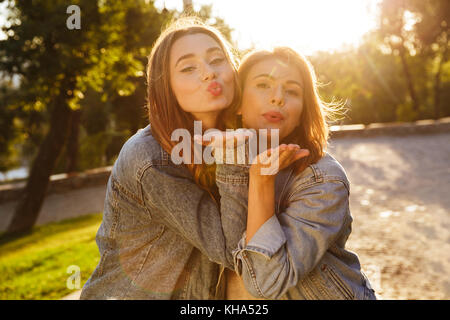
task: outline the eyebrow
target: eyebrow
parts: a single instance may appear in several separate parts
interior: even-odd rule
[[[180,57],[175,64],[175,68],[183,59],[186,59],[191,58],[195,56],[193,53],[189,53]],[[206,54],[210,54],[216,51],[218,51],[222,52],[222,49],[218,47],[211,47],[206,50]]]
[[[274,80],[274,77],[270,74],[269,74],[263,73],[265,74],[260,74],[254,77],[253,79],[255,79],[261,77],[266,77],[272,80]],[[290,84],[295,84],[302,88],[304,87],[297,81],[293,80],[288,80],[287,83]]]

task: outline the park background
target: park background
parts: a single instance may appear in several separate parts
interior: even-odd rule
[[[124,142],[148,122],[145,107],[145,66],[151,47],[165,24],[186,12],[193,13],[219,29],[234,46],[239,57],[253,48],[288,44],[306,55],[314,67],[320,83],[319,92],[325,101],[343,103],[347,112],[334,121],[329,150],[344,166],[352,183],[351,208],[355,220],[348,246],[358,254],[378,293],[386,299],[448,299],[450,295],[449,145],[450,87],[450,65],[448,61],[450,4],[447,0],[283,1],[158,1],[138,0],[20,1],[0,0],[0,170],[0,225],[5,224],[0,239],[0,299],[59,299],[72,292],[70,266],[80,267],[82,286],[97,264],[99,256],[95,241],[95,234],[101,221],[101,206],[104,196],[105,179]],[[74,4],[81,8],[81,29],[67,29],[67,7]],[[62,180],[78,185],[77,196],[55,183]],[[81,202],[85,210],[75,217],[65,214]],[[86,177],[100,176],[96,183],[85,184]]]

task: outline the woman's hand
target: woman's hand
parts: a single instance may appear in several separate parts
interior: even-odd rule
[[[309,150],[305,149],[301,149],[299,145],[293,144],[283,144],[274,149],[269,149],[263,152],[256,157],[252,163],[250,170],[250,175],[257,179],[261,179],[265,180],[269,179],[273,179],[277,173],[290,165],[296,161],[300,159],[309,155]]]
[[[194,141],[205,146],[210,146],[216,148],[235,148],[244,143],[247,139],[253,135],[253,132],[250,130],[242,128],[236,130],[230,131],[226,131],[214,130],[207,133],[202,136],[200,135],[194,135]]]
[[[246,159],[245,145],[249,139],[254,137],[254,132],[251,130],[241,128],[233,131],[226,131],[213,130],[203,135],[194,135],[194,142],[211,148],[212,152],[217,163],[238,164],[248,164],[248,159]]]

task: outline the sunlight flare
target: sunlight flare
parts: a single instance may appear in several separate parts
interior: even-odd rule
[[[249,1],[230,0],[226,1],[194,0],[194,8],[199,9],[201,5],[212,4],[213,14],[223,18],[228,25],[233,29],[233,39],[239,49],[247,49],[252,47],[265,48],[282,45],[290,46],[306,54],[316,51],[331,51],[346,45],[357,45],[364,33],[375,27],[377,22],[376,11],[379,0],[350,0],[338,1],[328,0],[306,1],[291,1],[283,0],[275,1],[261,0]],[[165,7],[180,10],[182,6],[182,0],[156,0],[155,5],[161,8]]]

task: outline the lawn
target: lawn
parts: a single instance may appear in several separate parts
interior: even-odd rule
[[[67,273],[68,266],[74,265],[79,267],[81,278],[80,285],[83,286],[98,263],[100,256],[94,239],[101,222],[102,214],[95,214],[82,217],[49,224],[34,228],[30,234],[14,239],[0,238],[0,300],[17,299],[39,300],[44,299],[60,299],[74,290],[67,288],[67,280],[74,273]]]

